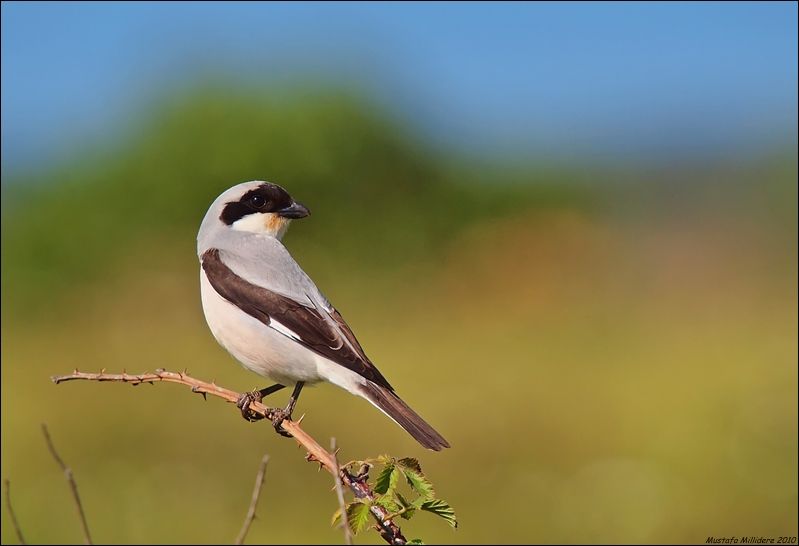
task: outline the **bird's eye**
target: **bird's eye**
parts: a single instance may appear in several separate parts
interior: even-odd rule
[[[264,207],[266,204],[266,199],[262,196],[257,194],[250,197],[249,201],[252,206],[259,209]]]

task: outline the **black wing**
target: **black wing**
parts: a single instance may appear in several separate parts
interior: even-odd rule
[[[269,326],[272,318],[298,335],[299,339],[291,338],[313,351],[377,384],[393,391],[392,387],[368,358],[349,327],[335,308],[328,314],[336,326],[332,326],[322,315],[324,310],[308,307],[287,297],[250,283],[236,274],[221,260],[218,249],[210,249],[202,255],[202,266],[211,285],[219,295],[249,315]]]

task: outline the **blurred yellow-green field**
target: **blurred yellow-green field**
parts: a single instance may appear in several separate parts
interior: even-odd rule
[[[454,447],[441,453],[426,452],[369,404],[331,386],[305,391],[297,408],[306,429],[324,444],[335,435],[344,461],[388,454],[418,457],[440,495],[454,506],[461,526],[456,531],[426,513],[401,524],[406,535],[434,543],[704,542],[707,536],[795,536],[797,531],[797,348],[796,157],[792,151],[730,166],[658,170],[522,169],[509,173],[443,161],[351,100],[283,100],[278,107],[251,97],[216,97],[211,93],[184,99],[107,156],[50,169],[42,178],[58,178],[60,183],[3,184],[2,471],[11,482],[13,504],[27,541],[49,543],[83,540],[67,485],[45,446],[39,425],[46,422],[62,456],[74,470],[95,541],[118,543],[213,543],[233,541],[245,516],[258,463],[265,452],[272,456],[250,543],[341,543],[342,536],[329,522],[337,504],[330,477],[304,461],[294,442],[275,435],[268,424],[244,422],[233,407],[174,385],[140,386],[88,383],[52,384],[48,377],[72,371],[179,369],[239,391],[267,384],[238,366],[211,337],[201,313],[194,239],[199,221],[216,193],[244,179],[264,178],[280,183],[313,210],[313,217],[294,224],[284,242],[349,322],[367,352],[404,398],[445,435]],[[16,541],[7,512],[2,512],[2,542]],[[357,537],[359,543],[380,543],[372,532]]]
[[[370,404],[328,384],[305,389],[293,414],[322,446],[336,438],[341,462],[388,455],[417,458],[436,491],[458,514],[457,530],[428,512],[398,521],[405,536],[429,544],[638,544],[753,543],[746,536],[794,545],[799,534],[797,137],[797,2],[1,2],[2,293],[0,299],[0,478],[10,481],[10,499],[26,543],[81,543],[84,538],[68,484],[41,435],[45,422],[61,456],[73,470],[94,542],[117,544],[234,543],[245,518],[263,454],[271,458],[255,520],[245,543],[342,544],[345,536],[330,520],[339,507],[331,476],[304,460],[304,452],[265,422],[247,423],[233,404],[197,396],[184,386],[50,381],[72,371],[182,371],[242,393],[271,383],[241,367],[216,341],[206,325],[200,301],[196,233],[208,207],[221,192],[238,183],[261,179],[280,184],[313,215],[294,222],[283,242],[344,317],[369,356],[403,399],[451,442],[452,449],[430,453]],[[20,543],[3,493],[0,543]],[[379,534],[370,529],[355,537],[356,544],[380,544]],[[265,400],[271,407],[287,404],[288,388]]]

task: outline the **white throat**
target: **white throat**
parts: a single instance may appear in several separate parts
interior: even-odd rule
[[[275,238],[281,240],[288,228],[291,220],[280,216],[274,213],[252,213],[238,220],[231,225],[231,228],[235,230],[270,236]]]

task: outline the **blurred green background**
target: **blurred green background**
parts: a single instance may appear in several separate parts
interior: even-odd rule
[[[789,75],[788,133],[776,128],[771,138],[685,155],[665,146],[655,155],[563,148],[555,156],[505,147],[479,154],[463,143],[442,143],[413,108],[398,110],[370,86],[311,75],[276,82],[242,79],[206,66],[154,95],[100,138],[83,138],[59,125],[61,155],[27,144],[15,150],[42,158],[19,160],[13,147],[37,121],[21,114],[24,85],[4,75],[4,135],[2,203],[2,476],[11,480],[14,508],[29,542],[80,542],[80,529],[66,483],[46,449],[39,423],[46,422],[63,458],[74,469],[94,538],[101,543],[213,543],[233,541],[243,520],[260,457],[270,453],[265,488],[248,543],[341,543],[341,533],[328,524],[337,505],[330,478],[304,461],[294,442],[276,436],[266,423],[250,424],[218,399],[203,401],[183,387],[77,383],[54,386],[48,377],[71,371],[181,369],[241,392],[267,383],[241,368],[215,342],[203,320],[199,299],[195,233],[209,204],[224,189],[243,180],[264,179],[281,184],[314,212],[292,226],[284,242],[349,323],[370,356],[406,400],[449,439],[453,449],[428,453],[367,403],[327,385],[305,391],[298,405],[306,429],[324,445],[335,435],[344,460],[387,454],[418,457],[440,496],[454,507],[461,523],[457,532],[430,515],[403,522],[404,534],[433,543],[703,542],[708,535],[797,536],[797,167],[794,63]],[[35,12],[12,11],[3,3],[3,67],[25,53],[6,37],[6,24],[47,21],[55,7],[38,4]],[[2,511],[2,543],[17,542],[6,511]],[[381,543],[374,532],[356,542]],[[112,17],[107,4],[96,18]],[[508,5],[498,17],[514,18]]]

